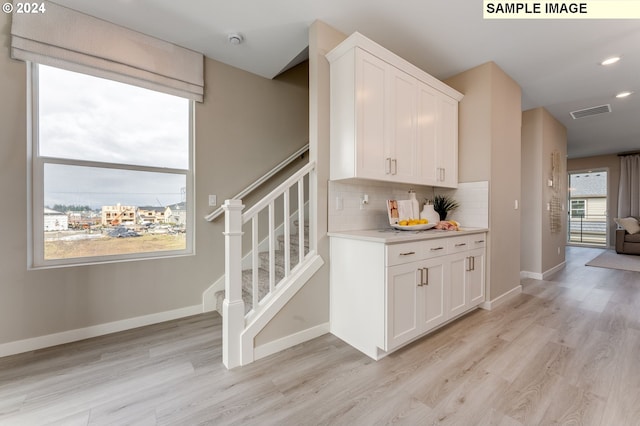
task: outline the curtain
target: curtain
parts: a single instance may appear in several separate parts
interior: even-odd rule
[[[34,62],[114,80],[202,102],[204,91],[204,58],[202,54],[184,48],[128,29],[45,0],[46,12],[37,14],[13,14],[11,32],[11,56],[15,59]]]
[[[640,217],[640,155],[636,154],[634,155],[626,155],[620,157],[620,178],[618,204],[618,217],[622,218],[631,216],[636,217]]]

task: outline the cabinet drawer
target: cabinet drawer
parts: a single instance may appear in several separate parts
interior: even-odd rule
[[[426,259],[444,255],[448,254],[447,243],[445,239],[437,239],[435,240],[427,240],[422,243],[422,259]]]
[[[449,238],[447,242],[448,246],[448,253],[456,253],[466,251],[470,249],[470,245],[468,236],[462,236],[456,237]]]
[[[476,234],[468,236],[469,242],[469,249],[482,248],[486,247],[486,234]]]
[[[422,259],[422,248],[420,242],[414,242],[412,243],[407,243],[391,245],[387,246],[387,266],[398,265]]]

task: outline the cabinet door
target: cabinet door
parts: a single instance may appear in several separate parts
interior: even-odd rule
[[[437,119],[437,174],[438,186],[449,187],[457,187],[458,181],[458,101],[442,95],[438,97],[437,110],[438,114]]]
[[[389,101],[386,119],[388,132],[388,151],[391,164],[391,180],[410,183],[417,183],[415,167],[416,161],[416,117],[417,79],[404,72],[389,65],[388,71],[389,79],[389,88],[388,97]]]
[[[420,266],[422,270],[417,278],[422,281],[421,290],[422,288],[422,303],[423,313],[420,317],[422,325],[422,332],[428,331],[447,320],[445,284],[448,278],[446,263],[441,259],[432,259],[434,260],[422,262]]]
[[[419,335],[421,331],[419,320],[419,279],[419,262],[410,263],[387,268],[386,305],[386,346],[384,350],[389,351]]]
[[[450,260],[450,271],[449,294],[449,318],[454,317],[466,311],[467,309],[468,294],[467,283],[466,284],[467,277],[468,261],[466,252],[462,252],[454,255],[449,256]]]
[[[385,142],[385,114],[388,94],[386,88],[387,84],[387,64],[383,61],[362,50],[356,49],[356,74],[355,79],[356,95],[356,177],[379,179],[388,179],[391,165]]]
[[[416,157],[416,173],[420,183],[427,185],[438,185],[437,162],[438,151],[436,147],[437,143],[437,134],[436,130],[437,114],[437,95],[435,90],[423,83],[419,83],[417,106],[417,126]]]
[[[485,249],[477,249],[471,251],[467,254],[470,259],[469,261],[471,264],[468,268],[467,275],[469,299],[468,306],[473,307],[485,301]]]

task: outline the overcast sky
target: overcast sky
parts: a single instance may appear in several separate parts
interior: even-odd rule
[[[189,100],[184,99],[106,80],[43,66],[39,66],[39,135],[41,155],[92,161],[186,169],[188,165]],[[64,204],[89,205],[94,208],[115,204],[164,206],[182,201],[180,189],[187,186],[183,175],[57,165],[49,164],[45,169],[45,205]]]

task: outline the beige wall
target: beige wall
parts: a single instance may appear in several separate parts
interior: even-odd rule
[[[522,242],[521,263],[521,270],[543,275],[554,268],[563,264],[565,260],[566,228],[566,213],[567,175],[566,168],[567,134],[565,127],[541,107],[523,112],[522,139],[522,205],[523,225],[521,229]],[[561,226],[559,232],[551,232],[550,226],[551,222],[550,211],[546,208],[554,196],[559,198],[564,208],[561,213]],[[547,183],[552,174],[551,156],[554,151],[559,151],[560,167],[558,174],[557,192],[549,187]]]
[[[493,300],[520,286],[520,211],[514,208],[515,201],[520,199],[521,103],[521,88],[494,63],[488,62],[444,81],[465,95],[460,104],[459,181],[464,182],[488,180],[490,185],[489,234],[487,273],[489,300]]]
[[[566,157],[567,153],[567,129],[547,111],[543,109],[543,147],[542,152],[543,196],[541,210],[542,223],[541,244],[542,257],[541,272],[544,273],[551,270],[555,267],[562,265],[565,261],[565,250],[567,230],[566,226],[567,220],[567,207],[566,203],[567,185]],[[560,199],[560,203],[563,207],[560,213],[560,230],[556,232],[551,232],[551,216],[547,208],[547,203],[551,202],[554,196]],[[552,173],[551,155],[554,151],[558,151],[560,159],[559,164],[557,191],[553,191],[550,187],[544,185],[544,180],[548,180]]]
[[[477,67],[457,75],[444,82],[463,93],[464,97],[459,106],[459,154],[458,175],[460,182],[469,182],[490,180],[491,174],[491,119],[492,113],[490,104],[492,87],[490,83],[491,77],[491,67],[486,65]]]
[[[615,233],[616,225],[613,219],[617,217],[618,192],[619,188],[620,170],[620,158],[616,155],[604,155],[598,156],[570,159],[567,162],[567,168],[568,172],[583,172],[591,170],[608,170],[608,183],[607,187],[608,193],[607,197],[608,221],[608,245],[611,246],[615,245]]]
[[[542,147],[543,129],[541,108],[523,112],[522,127],[521,174],[522,201],[521,206],[521,219],[522,223],[521,230],[521,271],[541,272],[542,254],[540,247],[540,243],[542,228],[542,222],[540,216],[540,211],[542,204]]]
[[[223,256],[222,219],[210,224],[202,218],[212,210],[207,204],[207,194],[217,194],[219,201],[235,194],[308,141],[308,81],[306,64],[287,72],[281,79],[268,80],[209,59],[205,63],[206,94],[204,103],[196,104],[196,239],[196,256],[41,270],[27,270],[27,230],[26,67],[24,63],[9,59],[10,14],[0,14],[0,21],[0,125],[2,129],[0,145],[0,194],[3,204],[0,215],[3,231],[0,246],[0,345],[21,340],[185,308],[198,309],[202,299],[202,292],[223,274]]]

